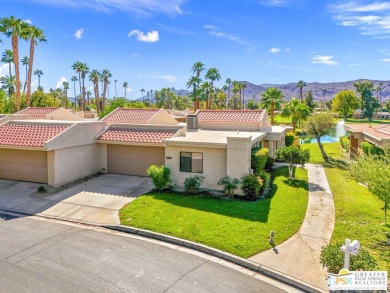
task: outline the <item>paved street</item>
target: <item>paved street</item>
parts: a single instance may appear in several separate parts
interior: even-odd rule
[[[73,225],[67,225],[46,220],[38,220],[30,217],[18,218],[0,213],[0,292],[157,292],[285,292],[261,280],[198,256],[152,242]]]

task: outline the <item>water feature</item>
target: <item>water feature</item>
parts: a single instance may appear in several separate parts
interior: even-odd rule
[[[338,142],[340,137],[346,135],[346,131],[344,127],[344,121],[342,120],[337,123],[335,128],[334,128],[330,130],[328,135],[324,136],[321,138],[321,142],[326,143],[334,142]],[[316,138],[310,137],[303,137],[300,141],[301,144],[316,143],[318,143],[317,142]]]

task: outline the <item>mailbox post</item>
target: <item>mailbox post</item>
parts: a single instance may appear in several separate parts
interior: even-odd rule
[[[344,260],[344,268],[349,270],[350,259],[350,255],[354,255],[355,256],[357,255],[360,248],[360,244],[359,241],[355,240],[351,242],[350,239],[345,239],[345,246],[344,244],[341,248],[341,251],[344,252],[345,255]]]

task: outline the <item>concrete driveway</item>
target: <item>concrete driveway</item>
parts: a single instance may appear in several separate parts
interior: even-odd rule
[[[119,209],[139,196],[149,191],[153,188],[150,178],[144,177],[109,174],[105,174],[75,185],[66,189],[53,193],[38,193],[37,189],[41,184],[0,179],[0,209],[22,213],[39,215],[97,225],[108,224],[118,224],[119,220],[118,213]]]

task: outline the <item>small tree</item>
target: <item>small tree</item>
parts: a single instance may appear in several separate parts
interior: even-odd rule
[[[373,194],[377,196],[384,201],[384,217],[385,225],[387,225],[387,210],[389,209],[390,195],[390,169],[389,165],[390,161],[390,154],[388,150],[386,150],[383,155],[377,155],[367,154],[364,156],[357,157],[354,163],[351,164],[351,173],[354,178],[358,181],[364,183]]]
[[[323,158],[326,161],[330,160],[326,153],[323,146],[320,141],[323,136],[327,135],[333,126],[333,116],[327,113],[321,113],[319,114],[315,114],[309,118],[306,122],[304,126],[305,131],[309,135],[315,136]]]
[[[187,177],[184,182],[184,187],[186,192],[192,194],[196,194],[200,192],[200,187],[205,178],[203,176],[195,175],[196,176]]]
[[[345,121],[348,116],[349,115],[353,113],[353,112],[358,106],[359,105],[357,96],[355,95],[354,91],[350,90],[343,90],[336,94],[336,95],[332,101],[332,107],[333,111],[338,112],[344,119]]]
[[[293,170],[294,168],[294,164],[299,164],[303,165],[307,162],[308,162],[310,158],[310,154],[309,150],[302,150],[298,147],[294,146],[290,146],[286,147],[282,147],[276,150],[276,156],[279,161],[285,162],[289,164],[289,177],[290,179],[294,178],[294,174]]]
[[[151,178],[153,183],[156,189],[160,191],[164,189],[171,182],[170,177],[170,173],[171,175],[170,169],[164,166],[159,167],[156,165],[152,165],[147,169],[147,173]]]
[[[224,187],[224,191],[225,193],[228,197],[232,197],[233,196],[235,191],[240,183],[240,180],[236,178],[231,178],[230,176],[226,175],[219,180],[217,184]]]
[[[330,245],[323,247],[321,252],[320,259],[320,263],[327,268],[328,273],[338,274],[343,267],[344,263],[344,255],[340,248],[342,246],[339,242],[335,245]],[[357,271],[361,270],[368,271],[374,270],[377,266],[375,259],[363,248],[360,249],[357,255],[350,258],[350,264],[349,271]]]

